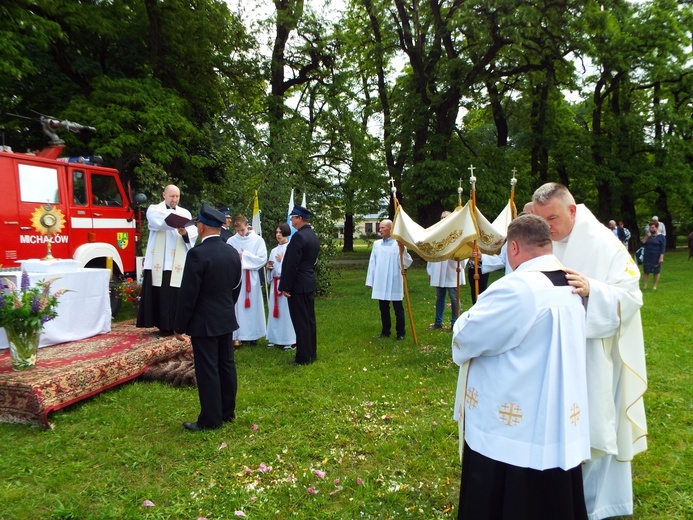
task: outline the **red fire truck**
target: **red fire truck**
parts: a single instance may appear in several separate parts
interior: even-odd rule
[[[55,134],[54,129],[64,129],[74,131],[94,129],[69,122],[42,116],[40,120],[51,141],[49,146],[35,153],[17,153],[5,146],[0,147],[0,261],[3,267],[18,267],[17,260],[45,258],[47,251],[55,258],[77,260],[82,267],[107,267],[107,258],[112,258],[114,279],[122,275],[134,275],[136,268],[136,243],[139,238],[134,206],[130,194],[124,188],[117,170],[99,165],[99,157],[59,158],[65,143]]]

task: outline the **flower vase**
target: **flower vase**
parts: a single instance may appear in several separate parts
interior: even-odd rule
[[[8,340],[11,357],[11,361],[13,369],[19,371],[33,369],[36,364],[36,359],[39,341],[41,332],[41,328],[32,327],[20,329],[6,325],[5,330]]]

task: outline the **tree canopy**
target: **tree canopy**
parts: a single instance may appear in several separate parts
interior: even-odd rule
[[[437,221],[442,210],[455,207],[460,178],[468,196],[469,165],[476,166],[478,204],[491,219],[507,202],[513,169],[519,172],[516,198],[521,205],[539,184],[551,180],[563,182],[604,221],[621,220],[638,235],[641,225],[656,213],[669,229],[687,233],[693,226],[693,118],[691,50],[692,7],[683,0],[650,0],[636,3],[625,0],[430,0],[346,0],[342,3],[317,0],[265,0],[270,12],[268,19],[245,18],[220,0],[8,0],[0,6],[0,119],[6,143],[19,150],[41,148],[42,138],[38,126],[5,114],[46,114],[96,127],[97,133],[65,136],[69,154],[97,153],[151,197],[158,198],[163,183],[178,182],[189,207],[203,200],[249,214],[254,192],[258,189],[268,243],[275,223],[284,220],[290,188],[305,194],[328,236],[334,221],[346,221],[345,247],[349,248],[355,217],[378,210],[389,193],[387,179],[394,178],[404,207],[424,226]],[[672,246],[675,233],[666,234]]]

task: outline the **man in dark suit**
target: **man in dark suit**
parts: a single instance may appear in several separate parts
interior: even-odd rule
[[[297,231],[291,238],[284,257],[279,289],[288,300],[289,310],[296,334],[296,355],[293,364],[309,364],[317,360],[317,349],[316,322],[314,308],[315,291],[316,287],[314,270],[319,250],[319,241],[309,222],[312,213],[302,206],[294,206],[291,215],[291,224]]]
[[[231,219],[230,210],[227,206],[223,208],[219,208],[219,211],[225,216],[225,220],[222,224],[221,230],[220,231],[220,235],[223,241],[227,243],[228,239],[234,234],[231,230]]]
[[[201,410],[196,422],[183,422],[184,428],[194,431],[219,428],[226,421],[232,421],[235,417],[235,404],[237,389],[237,379],[232,334],[238,327],[234,307],[240,291],[241,265],[238,253],[232,246],[226,244],[219,236],[221,226],[225,219],[223,214],[204,203],[195,220],[201,243],[190,251],[194,254],[187,256],[182,279],[176,315],[174,332],[177,339],[185,341],[184,332],[191,337],[194,357],[195,371]]]

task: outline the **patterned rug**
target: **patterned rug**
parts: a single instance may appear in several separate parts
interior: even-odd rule
[[[156,329],[137,329],[131,321],[114,324],[111,332],[86,339],[38,349],[36,369],[20,372],[12,370],[9,349],[0,350],[0,421],[38,425],[52,427],[47,416],[52,411],[57,410],[137,377],[144,373],[149,367],[172,358],[192,356],[190,346],[171,337],[161,338],[156,333]]]

